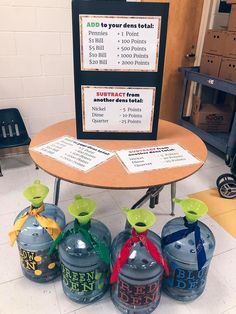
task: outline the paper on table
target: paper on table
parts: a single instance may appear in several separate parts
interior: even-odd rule
[[[148,147],[136,149],[128,150],[121,150],[116,152],[118,156],[129,172],[135,173],[137,172],[148,171],[158,169],[170,168],[175,167],[185,166],[193,164],[200,163],[201,161],[197,159],[191,154],[179,145],[177,144],[171,144],[173,145],[168,145],[152,147]]]
[[[72,137],[67,136],[63,136],[47,143],[36,147],[32,148],[32,150],[48,156],[52,158],[70,166],[78,169],[82,171],[87,171],[102,163],[107,160],[115,154],[111,152],[106,150],[105,150],[94,145],[91,145],[80,141]]]

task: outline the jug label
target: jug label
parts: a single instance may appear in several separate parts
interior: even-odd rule
[[[94,270],[89,272],[77,272],[73,271],[68,268],[62,263],[61,264],[63,280],[64,285],[68,287],[71,291],[76,292],[90,292],[95,290],[96,289],[102,289],[104,285],[104,277],[101,272],[98,272],[98,270]]]
[[[132,305],[139,306],[146,305],[152,302],[155,302],[160,299],[161,277],[160,279],[154,282],[149,284],[137,285],[132,285],[121,279],[119,279],[118,286],[118,298],[123,302],[127,304]]]
[[[192,270],[177,268],[174,271],[173,287],[175,287],[181,289],[189,290],[199,288],[205,285],[207,273],[208,271],[208,267],[205,267],[199,271],[195,270]],[[167,278],[167,285],[170,281],[169,278],[168,280]]]
[[[21,264],[24,269],[28,271],[32,271],[36,276],[40,276],[47,272],[51,270],[55,270],[58,266],[58,257],[56,252],[49,257],[47,253],[48,253],[48,250],[45,250],[34,252],[22,249],[23,248],[19,247],[19,252],[20,256]]]
[[[33,270],[34,272],[37,268],[37,262],[35,261],[36,253],[37,252],[26,251],[21,248],[19,249],[20,255],[21,263],[24,268],[28,270]]]

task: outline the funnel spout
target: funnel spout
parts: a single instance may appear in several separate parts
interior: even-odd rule
[[[26,199],[31,203],[34,208],[38,208],[39,207],[43,204],[44,200],[48,194],[49,190],[48,187],[42,184],[41,184],[40,180],[35,180],[32,185],[27,187],[24,191],[23,194]]]
[[[182,199],[177,198],[173,198],[173,201],[177,204],[181,204],[182,200]]]
[[[186,216],[186,219],[190,222],[195,222],[201,217],[205,214],[207,213],[208,209],[207,205],[203,202],[197,199],[191,198],[187,198],[185,199],[174,199],[174,201],[180,205],[184,212]]]
[[[125,214],[126,214],[132,209],[128,208],[125,207],[121,209]]]
[[[82,198],[80,195],[76,195],[72,204],[69,205],[68,209],[70,213],[74,218],[78,220],[79,224],[82,225],[86,224],[90,221],[91,217],[95,211],[96,209],[96,205],[94,201],[90,199],[86,198]]]
[[[136,231],[136,232],[141,233],[146,231],[155,223],[156,219],[155,215],[151,212],[148,210],[142,208],[138,208],[136,209],[128,210],[126,209],[125,211],[127,215],[127,219],[130,224]]]

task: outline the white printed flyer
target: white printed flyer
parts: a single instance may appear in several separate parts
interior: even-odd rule
[[[125,87],[121,86],[119,87],[105,86],[82,86],[82,102],[83,124],[83,131],[88,132],[152,132],[153,119],[154,113],[154,107],[156,88],[152,87]]]
[[[160,41],[161,16],[130,16],[86,15],[80,14],[80,39],[81,61],[81,71],[88,71],[92,70],[99,71],[135,71],[158,72],[159,49]]]
[[[64,136],[54,140],[31,149],[32,150],[52,158],[65,164],[72,167],[84,172],[88,171],[109,159],[116,154],[98,147],[97,146],[88,144],[69,136]]]
[[[116,153],[127,170],[127,171],[131,173],[135,173],[160,169],[179,167],[184,166],[188,166],[194,164],[201,163],[201,161],[196,158],[181,146],[177,144],[170,144],[172,145],[167,145],[152,147],[148,147],[136,149],[128,150],[121,150],[116,152]]]

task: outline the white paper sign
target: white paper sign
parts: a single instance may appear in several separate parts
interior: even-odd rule
[[[129,172],[135,173],[137,172],[148,171],[158,169],[170,168],[174,167],[187,166],[192,164],[196,164],[201,162],[192,155],[187,151],[177,144],[173,144],[171,145],[160,146],[152,147],[148,147],[137,149],[127,150],[123,150],[117,151],[117,154]]]
[[[152,132],[153,116],[155,97],[155,93],[156,89],[151,87],[149,88],[138,87],[132,88],[128,87],[92,86],[82,86],[82,101],[83,123],[83,130],[86,132],[97,132],[101,131],[114,132]]]
[[[78,169],[82,171],[87,171],[109,159],[110,157],[114,156],[114,153],[100,148],[99,147],[82,142],[72,137],[64,136],[55,140],[31,149],[35,151],[48,156],[54,159],[70,166]]]
[[[81,70],[124,71],[142,71],[157,72],[160,38],[161,16],[129,16],[85,15],[80,15],[80,40],[81,62]]]

